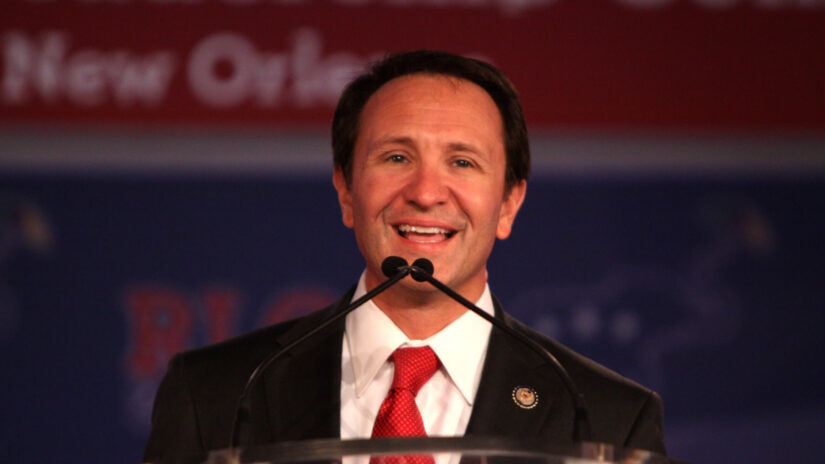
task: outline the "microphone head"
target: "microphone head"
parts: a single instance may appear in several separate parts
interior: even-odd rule
[[[400,268],[407,266],[407,261],[403,258],[396,256],[389,256],[383,260],[381,267],[383,274],[387,277],[391,277],[395,276],[399,271],[400,273]]]
[[[426,280],[426,277],[422,276],[422,272],[431,277],[434,271],[434,267],[431,261],[425,258],[419,258],[413,262],[412,266],[419,269],[412,272],[412,278],[417,281],[422,282]]]

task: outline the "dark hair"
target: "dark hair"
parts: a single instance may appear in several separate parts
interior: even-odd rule
[[[382,86],[391,80],[405,75],[418,74],[444,75],[462,79],[475,83],[487,92],[498,107],[504,126],[504,138],[507,161],[505,180],[505,193],[518,182],[528,178],[530,169],[530,154],[526,126],[520,101],[512,83],[500,70],[485,62],[439,51],[420,50],[390,55],[372,65],[368,71],[350,82],[341,95],[334,114],[332,133],[333,160],[335,167],[341,169],[348,184],[351,182],[353,152],[359,129],[360,115],[369,98]]]

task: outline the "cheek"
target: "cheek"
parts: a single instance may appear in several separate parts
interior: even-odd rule
[[[356,219],[360,218],[364,220],[368,221],[378,218],[391,202],[394,195],[392,190],[393,184],[377,176],[371,176],[363,178],[353,193],[353,206]]]
[[[463,182],[454,186],[454,191],[463,210],[475,221],[487,224],[495,224],[498,220],[502,205],[503,187],[494,182],[481,182],[477,181]]]
[[[465,191],[459,198],[460,207],[465,215],[479,234],[493,236],[497,234],[500,221],[499,222],[501,204],[497,201],[487,192],[476,192],[473,194],[469,194]],[[483,240],[485,238],[479,237]]]

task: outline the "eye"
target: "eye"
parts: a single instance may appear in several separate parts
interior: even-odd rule
[[[461,168],[470,168],[474,166],[472,162],[466,159],[458,159],[454,161],[454,165]]]
[[[386,157],[386,160],[392,163],[402,163],[407,161],[407,159],[404,155],[396,153],[393,153]]]

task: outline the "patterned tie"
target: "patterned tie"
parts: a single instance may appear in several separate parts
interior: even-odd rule
[[[419,347],[417,348],[400,348],[395,351],[390,358],[395,366],[395,371],[392,386],[380,408],[373,428],[372,437],[407,437],[426,436],[421,415],[415,402],[415,398],[419,390],[432,376],[439,367],[439,360],[430,347]],[[370,460],[370,464],[434,464],[433,456],[425,455],[411,455],[409,456],[389,456],[375,457]]]

